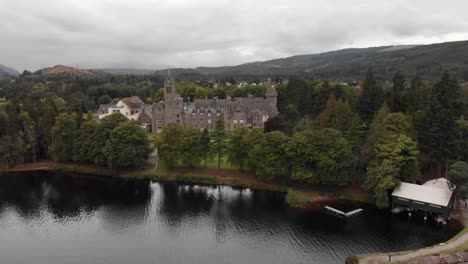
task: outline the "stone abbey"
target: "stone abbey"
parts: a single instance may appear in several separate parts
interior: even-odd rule
[[[165,125],[175,123],[185,126],[196,126],[202,130],[206,128],[210,131],[214,129],[217,118],[224,118],[225,129],[229,131],[242,126],[253,128],[263,128],[265,120],[278,114],[277,105],[277,96],[276,85],[272,83],[269,78],[266,83],[266,92],[265,97],[256,97],[252,96],[231,98],[229,95],[225,99],[213,98],[197,99],[184,101],[182,97],[177,93],[175,86],[175,81],[169,74],[164,82],[164,101],[151,104],[145,104],[140,98],[136,97],[123,98],[115,105],[101,105],[99,111],[99,119],[113,113],[119,112],[125,115],[127,118],[139,121],[147,130],[155,133],[159,133],[163,130]]]

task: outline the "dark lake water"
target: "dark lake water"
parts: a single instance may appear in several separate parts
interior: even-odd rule
[[[170,183],[154,183],[139,181],[56,175],[48,173],[22,173],[16,174],[0,175],[0,263],[68,264],[103,263],[121,264],[156,263],[197,263],[201,264],[252,263],[284,264],[289,263],[343,263],[346,257],[353,254],[405,250],[432,245],[449,239],[457,230],[449,228],[443,229],[424,224],[421,219],[392,216],[385,211],[378,211],[371,207],[358,204],[336,205],[351,208],[365,208],[364,214],[346,221],[326,214],[321,210],[304,212],[288,208],[284,202],[284,195],[279,193],[246,189],[238,190],[227,187],[193,186]]]

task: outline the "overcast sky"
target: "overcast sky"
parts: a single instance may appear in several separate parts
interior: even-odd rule
[[[316,53],[344,48],[404,44],[419,44],[468,39],[468,0],[290,0],[286,1],[264,0],[0,0],[0,63],[20,70],[27,69],[31,70],[61,64],[84,68],[99,68],[106,67],[155,69],[159,68],[234,65],[251,61],[264,60],[300,54]]]

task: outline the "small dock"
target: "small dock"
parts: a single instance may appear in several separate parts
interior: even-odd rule
[[[342,211],[329,206],[325,206],[325,209],[330,213],[333,215],[334,215],[345,218],[349,218],[349,217],[357,215],[363,212],[364,210],[360,208],[358,209],[353,210],[348,212],[344,212]]]

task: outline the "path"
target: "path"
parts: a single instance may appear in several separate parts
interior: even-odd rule
[[[400,254],[402,255],[392,255],[391,262],[396,262],[409,260],[421,256],[430,255],[455,248],[463,244],[468,242],[468,231],[461,236],[457,238],[446,243],[442,243],[433,247],[425,248],[411,252]],[[366,264],[374,264],[389,263],[389,253],[384,254],[375,254],[367,256],[360,260],[359,263]],[[468,208],[462,208],[459,212],[462,218],[467,219],[468,217]],[[467,223],[465,220],[465,227]]]

